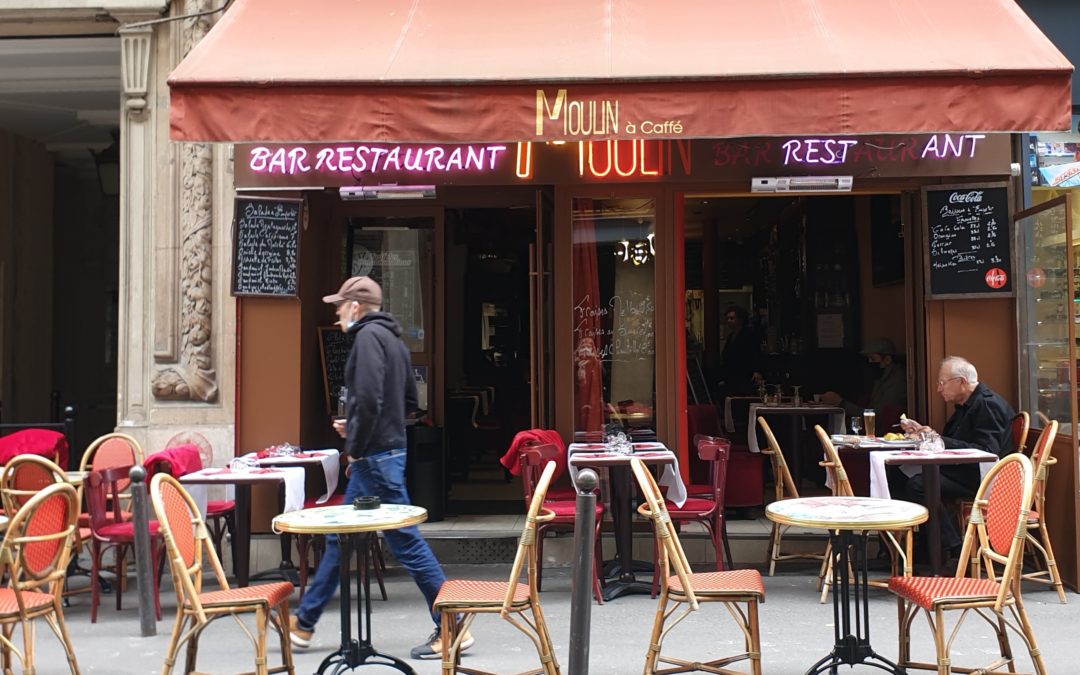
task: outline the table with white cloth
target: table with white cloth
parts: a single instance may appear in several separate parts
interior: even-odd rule
[[[232,540],[232,550],[235,576],[238,586],[247,586],[250,578],[250,541],[251,487],[255,484],[285,483],[285,511],[297,510],[303,507],[305,469],[300,467],[260,468],[250,471],[239,471],[227,468],[206,468],[184,475],[179,480],[199,502],[195,492],[201,492],[202,503],[198,505],[205,513],[205,490],[191,490],[195,486],[208,486],[212,485],[235,486],[235,530]]]
[[[632,553],[632,522],[634,513],[633,496],[635,492],[629,464],[633,456],[646,464],[660,466],[659,484],[667,489],[667,499],[681,506],[686,500],[686,487],[680,475],[677,456],[660,442],[633,443],[633,454],[624,454],[610,451],[604,443],[571,443],[568,449],[568,463],[571,479],[575,481],[578,470],[586,467],[609,472],[611,477],[601,484],[610,486],[610,503],[616,543],[616,565],[605,568],[605,576],[609,571],[614,578],[607,581],[603,590],[604,600],[610,600],[628,593],[651,593],[651,581],[638,581],[635,576],[635,566]],[[639,564],[636,571],[651,571],[651,565]]]
[[[757,416],[764,416],[777,439],[793,479],[797,486],[803,477],[799,439],[801,432],[806,426],[805,418],[809,416],[828,416],[827,431],[831,433],[842,433],[845,429],[845,410],[841,407],[806,402],[798,407],[790,404],[770,405],[755,403],[750,405],[748,422],[747,441],[750,452],[755,453],[759,452]],[[812,465],[814,470],[818,470],[816,462]]]

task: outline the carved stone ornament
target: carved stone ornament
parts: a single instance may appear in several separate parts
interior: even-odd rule
[[[212,253],[213,227],[212,204],[213,166],[211,145],[203,143],[180,143],[180,157],[181,185],[179,222],[181,232],[180,271],[180,356],[178,362],[158,370],[152,382],[152,392],[156,398],[167,400],[194,400],[207,402],[216,401],[218,393],[216,371],[213,367],[212,342],[213,258]],[[211,27],[207,17],[184,20],[183,38],[185,54],[206,35]],[[193,0],[184,8],[190,13],[204,11],[209,8],[209,0]]]

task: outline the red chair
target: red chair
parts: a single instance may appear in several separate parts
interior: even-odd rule
[[[84,480],[89,512],[92,568],[91,579],[98,580],[103,566],[103,554],[110,549],[114,550],[114,573],[116,577],[116,608],[120,611],[126,576],[126,555],[129,550],[134,554],[134,523],[121,517],[121,483],[128,484],[128,473],[132,466],[118,466],[99,471],[91,471]],[[163,562],[162,551],[163,541],[158,529],[158,522],[151,520],[149,524],[151,539],[151,552],[154,575],[154,596],[156,617],[162,619],[158,594],[160,581],[159,562]],[[100,583],[92,583],[91,622],[96,624],[97,610],[100,599]]]
[[[538,524],[536,549],[537,555],[537,588],[540,588],[542,576],[543,546],[545,534],[549,531],[573,531],[575,523],[576,509],[576,501],[544,499],[543,509],[555,514],[551,520]],[[520,461],[522,481],[526,506],[530,504],[542,471],[549,461],[553,461],[559,449],[553,444],[525,446],[522,451]],[[599,570],[602,563],[602,552],[600,530],[603,514],[603,506],[598,502],[595,511],[593,588],[594,596],[599,604],[603,604]]]
[[[698,458],[708,466],[710,472],[707,496],[688,496],[683,505],[679,506],[669,500],[665,500],[665,507],[673,523],[690,522],[701,522],[709,533],[714,548],[717,571],[725,571],[724,562],[726,557],[728,569],[734,569],[726,528],[726,522],[724,516],[724,497],[728,462],[730,455],[730,443],[727,439],[702,436],[696,444]],[[659,579],[658,574],[654,572],[652,595],[656,596]]]
[[[134,438],[121,433],[111,433],[100,437],[91,444],[81,458],[79,471],[84,472],[98,471],[118,466],[129,467],[144,462],[144,454],[142,448]],[[84,540],[89,538],[89,514],[84,512],[79,517],[80,537]],[[125,493],[130,483],[126,475],[117,482],[126,507],[130,497]],[[131,517],[129,510],[124,508],[116,512],[121,519],[125,520]]]

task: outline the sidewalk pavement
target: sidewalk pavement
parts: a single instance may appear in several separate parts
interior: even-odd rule
[[[75,596],[65,614],[82,673],[117,675],[147,675],[159,673],[175,615],[175,599],[169,577],[162,580],[162,619],[155,637],[141,638],[134,578],[124,596],[124,609],[117,613],[113,595],[103,595],[97,624],[89,624],[89,594]],[[815,568],[786,565],[784,571],[766,580],[766,602],[760,610],[763,672],[768,675],[798,675],[831,650],[833,639],[832,603],[818,604]],[[589,673],[596,675],[623,675],[640,672],[657,602],[644,595],[622,597],[601,606],[593,604]],[[423,598],[405,571],[391,568],[386,578],[389,601],[373,600],[373,643],[378,650],[406,659],[419,675],[440,674],[440,661],[409,661],[410,648],[424,641],[433,628],[422,606]],[[1069,605],[1060,605],[1052,589],[1029,584],[1024,600],[1049,673],[1077,672],[1076,658],[1071,648],[1080,614],[1080,595],[1068,593]],[[496,615],[478,617],[472,628],[477,644],[463,656],[463,665],[498,672],[520,672],[536,666],[536,652],[526,637]],[[679,625],[664,644],[676,655],[704,658],[735,650],[742,639],[720,605],[703,605],[701,610]],[[223,618],[207,629],[200,643],[198,667],[202,672],[233,673],[253,670],[250,643],[235,622]],[[545,568],[542,602],[563,674],[569,675],[568,664],[570,605],[570,569]],[[877,653],[894,660],[897,654],[896,603],[887,590],[870,590],[871,642]],[[335,598],[318,624],[311,649],[293,651],[297,675],[310,675],[339,644],[339,609]],[[952,651],[956,665],[985,665],[998,653],[994,635],[979,617],[969,616]],[[43,623],[37,630],[37,672],[41,675],[62,675],[69,672],[55,636]],[[450,578],[503,579],[509,572],[509,565],[452,565],[445,568]],[[933,644],[924,619],[915,620],[912,656],[933,662]],[[1021,639],[1010,637],[1020,672],[1034,672]],[[280,657],[276,634],[269,635],[269,664],[278,664]],[[399,672],[382,666],[363,666],[353,672],[368,675]],[[866,667],[842,672],[879,672]],[[184,672],[182,654],[174,672]]]

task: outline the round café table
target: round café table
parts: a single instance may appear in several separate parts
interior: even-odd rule
[[[340,588],[341,644],[339,649],[324,659],[317,670],[317,675],[327,672],[337,674],[364,665],[384,665],[410,675],[415,675],[415,671],[404,661],[396,657],[378,652],[371,643],[371,630],[372,612],[368,566],[369,539],[381,530],[400,529],[421,523],[427,519],[427,511],[421,507],[409,505],[384,504],[378,509],[362,510],[346,505],[304,509],[276,516],[273,520],[273,529],[278,533],[338,535],[340,548],[339,564]],[[357,583],[357,636],[353,639],[350,614],[352,599],[349,570],[353,555],[357,556],[362,581]]]
[[[832,652],[809,668],[807,675],[829,672],[835,673],[840,664],[852,666],[863,663],[899,675],[906,675],[906,671],[891,661],[875,653],[870,643],[866,541],[868,532],[906,529],[925,522],[929,512],[924,506],[899,500],[859,497],[826,496],[788,499],[768,504],[765,515],[772,521],[787,525],[828,529],[832,552],[834,628],[835,642]],[[849,569],[854,571],[856,579],[850,579]],[[852,610],[856,620],[852,626]]]

